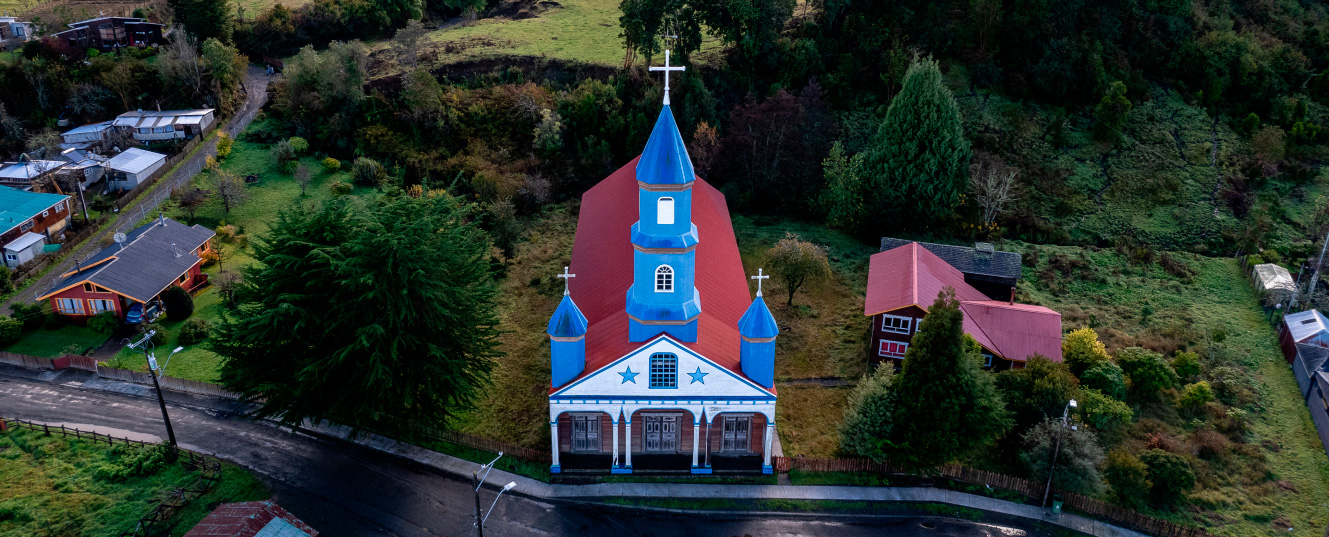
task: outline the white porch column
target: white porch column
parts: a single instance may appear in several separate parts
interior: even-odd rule
[[[701,425],[700,415],[694,412],[693,416],[692,455],[691,465],[694,470],[698,468],[699,438],[700,427]]]
[[[772,455],[771,456],[773,438],[775,433],[775,427],[774,420],[768,417],[763,444],[763,473],[771,473],[772,469],[771,465]]]
[[[632,467],[632,461],[631,452],[632,448],[631,429],[631,413],[625,410],[625,454],[626,468],[630,471]]]
[[[561,472],[559,456],[559,438],[557,417],[552,418],[550,423],[551,431],[552,455],[551,473],[557,473]]]
[[[611,416],[612,428],[612,446],[613,452],[611,466],[611,470],[619,466],[619,422],[621,411],[620,413],[616,413]]]

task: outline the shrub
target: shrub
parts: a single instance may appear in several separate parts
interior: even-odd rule
[[[338,159],[331,157],[327,157],[322,160],[321,163],[325,170],[330,173],[338,171],[341,167],[341,163]]]
[[[880,442],[889,437],[894,409],[894,400],[890,385],[893,374],[893,366],[879,366],[854,389],[850,396],[840,428],[840,449],[849,454],[881,460],[885,456]]]
[[[1146,399],[1156,399],[1161,391],[1174,387],[1178,381],[1176,373],[1163,357],[1159,354],[1139,347],[1132,347],[1118,351],[1116,358],[1118,363],[1130,380],[1130,390],[1139,397]]]
[[[1180,406],[1184,408],[1193,409],[1213,400],[1214,400],[1214,394],[1208,382],[1204,381],[1200,381],[1185,386],[1179,401]]]
[[[219,260],[219,254],[213,249],[209,249],[200,255],[203,267],[208,267],[216,264]]]
[[[1188,380],[1193,379],[1199,376],[1201,372],[1199,357],[1197,353],[1193,352],[1178,352],[1172,361],[1172,366],[1177,375],[1183,380]]]
[[[350,184],[343,181],[334,181],[328,184],[329,189],[334,195],[341,196],[350,194],[353,190],[354,187]]]
[[[288,139],[288,143],[296,155],[305,153],[309,147],[308,141],[301,137],[292,137]]]
[[[0,317],[0,345],[9,345],[19,340],[22,335],[24,323],[20,320],[9,317]]]
[[[162,301],[169,319],[178,321],[186,319],[190,317],[194,310],[194,306],[193,299],[189,292],[177,285],[172,285],[162,294]]]
[[[166,465],[168,456],[168,449],[167,445],[145,446],[141,447],[124,444],[120,444],[112,448],[110,460],[98,464],[93,470],[93,478],[100,481],[118,482],[129,478],[154,474]]]
[[[104,334],[111,334],[119,326],[120,322],[113,312],[106,312],[94,316],[88,320],[88,327],[96,332]]]
[[[236,226],[232,225],[221,225],[214,230],[217,238],[220,242],[235,244],[242,247],[246,245],[248,240],[246,235],[242,234]]]
[[[49,303],[44,301],[36,303],[26,303],[21,301],[17,301],[10,306],[12,317],[23,322],[23,330],[28,331],[37,329],[41,327],[49,310]]]
[[[1153,485],[1148,476],[1148,466],[1132,454],[1119,448],[1109,453],[1104,471],[1104,475],[1112,490],[1113,497],[1119,504],[1129,507],[1140,507],[1143,503],[1143,499],[1147,497]]]
[[[207,320],[200,318],[195,318],[189,320],[182,325],[180,332],[177,338],[177,342],[182,345],[188,345],[198,343],[207,339],[210,334],[210,326]]]
[[[353,163],[351,171],[354,183],[359,186],[372,187],[379,187],[387,178],[387,174],[385,168],[375,160],[364,157],[358,157]]]
[[[233,151],[234,139],[230,137],[227,133],[223,132],[218,134],[216,146],[216,154],[217,158],[224,158],[230,154]]]
[[[1232,366],[1221,366],[1212,369],[1207,376],[1216,398],[1224,404],[1234,406],[1245,406],[1254,403],[1257,397],[1255,383],[1249,374],[1243,368]]]
[[[1100,391],[1107,396],[1119,400],[1124,399],[1126,392],[1126,382],[1125,375],[1121,367],[1110,361],[1104,361],[1085,371],[1080,377],[1082,386]]]
[[[1107,396],[1095,389],[1087,388],[1081,390],[1080,409],[1080,415],[1085,422],[1095,429],[1111,435],[1117,434],[1130,424],[1133,414],[1131,408],[1123,402]]]
[[[1093,433],[1081,428],[1072,430],[1064,426],[1060,419],[1047,419],[1032,427],[1022,438],[1024,449],[1021,453],[1021,459],[1029,467],[1031,479],[1041,482],[1047,479],[1054,453],[1059,443],[1059,451],[1056,455],[1056,468],[1052,475],[1052,483],[1057,489],[1084,494],[1096,494],[1102,490],[1102,478],[1097,468],[1104,458],[1104,454]]]
[[[1148,478],[1152,485],[1150,494],[1157,507],[1169,508],[1186,492],[1192,489],[1195,485],[1196,477],[1188,460],[1183,456],[1158,449],[1151,449],[1141,454],[1139,460],[1148,467]]]
[[[1078,377],[1091,368],[1110,359],[1105,347],[1099,340],[1097,333],[1092,328],[1086,327],[1070,332],[1064,336],[1062,345],[1063,349],[1063,360],[1070,368],[1071,372]]]
[[[270,150],[270,154],[275,165],[280,169],[287,163],[295,159],[296,157],[295,151],[289,141],[285,140],[281,140],[272,146]]]
[[[164,327],[157,323],[141,323],[138,328],[138,333],[141,335],[155,330],[155,333],[151,340],[155,345],[161,346],[166,344],[169,338],[169,333]]]
[[[12,270],[4,266],[0,266],[0,293],[7,293],[13,291],[14,289],[12,274]]]

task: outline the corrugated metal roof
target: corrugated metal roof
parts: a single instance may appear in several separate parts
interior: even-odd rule
[[[1329,330],[1329,320],[1317,310],[1313,309],[1290,314],[1284,316],[1284,321],[1294,342],[1301,342],[1319,333]]]
[[[1007,359],[1022,361],[1037,353],[1054,361],[1062,361],[1062,338],[1061,315],[1047,307],[987,300],[961,302],[960,306],[965,318],[966,332],[970,333],[981,332],[989,343],[987,347]]]
[[[583,196],[570,267],[577,275],[569,285],[572,294],[589,324],[586,340],[587,365],[581,378],[622,357],[643,344],[628,341],[628,318],[625,308],[626,293],[633,283],[633,247],[630,241],[630,227],[638,218],[638,185],[633,160],[589,190]],[[700,240],[696,250],[696,287],[701,298],[702,312],[699,317],[697,343],[680,343],[746,379],[739,365],[740,338],[736,324],[752,301],[724,196],[704,180],[697,178],[693,187],[692,221],[697,226]]]
[[[219,506],[201,521],[186,533],[184,537],[301,537],[318,537],[318,532],[272,501],[268,500],[225,504]]]
[[[1302,344],[1296,344],[1297,351],[1301,356],[1307,372],[1312,373],[1319,371],[1329,362],[1329,348],[1322,347],[1318,345]]]
[[[1257,282],[1257,288],[1264,290],[1284,290],[1290,292],[1294,289],[1295,284],[1288,270],[1278,265],[1269,263],[1255,265],[1252,272]]]
[[[44,211],[69,198],[65,195],[42,193],[33,193],[5,186],[0,186],[0,234],[18,226]]]
[[[1012,252],[994,251],[989,254],[981,254],[973,247],[916,242],[964,274],[981,275],[1008,282],[1012,285],[1021,277],[1021,259],[1019,254]],[[883,237],[881,241],[880,251],[887,251],[916,241]]]
[[[106,167],[112,169],[129,173],[139,173],[156,164],[166,159],[165,155],[152,152],[136,148],[130,148],[112,158],[105,163]]]
[[[66,165],[66,163],[61,161],[43,160],[31,160],[24,162],[17,162],[5,163],[4,167],[0,169],[0,178],[18,180],[28,180],[40,177],[46,173],[54,171]]]
[[[101,132],[111,127],[113,123],[110,121],[104,121],[102,122],[94,123],[81,126],[62,133],[62,135],[93,134]]]
[[[148,301],[175,282],[177,278],[201,260],[193,251],[215,235],[213,231],[198,225],[188,226],[167,218],[163,221],[154,221],[131,232],[123,247],[117,244],[107,247],[80,265],[86,268],[78,272],[68,273],[39,299],[45,299],[61,290],[84,281],[92,282],[139,301]],[[108,258],[114,258],[103,263],[97,263]]]
[[[46,240],[44,235],[31,232],[27,232],[4,246],[5,249],[17,252],[24,250],[37,243]]]

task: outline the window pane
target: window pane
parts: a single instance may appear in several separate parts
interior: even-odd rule
[[[670,197],[663,197],[658,199],[657,210],[657,223],[663,225],[671,225],[675,223],[674,199]]]
[[[666,353],[656,353],[651,356],[650,361],[650,388],[677,388],[677,358],[674,354]]]

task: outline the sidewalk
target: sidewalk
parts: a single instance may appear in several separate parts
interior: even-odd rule
[[[1041,508],[992,498],[936,488],[827,486],[693,484],[689,483],[606,483],[582,485],[552,484],[494,468],[484,482],[496,488],[511,482],[518,484],[512,493],[540,499],[591,502],[608,497],[765,500],[861,501],[939,503],[963,507],[1051,524],[1097,537],[1147,537],[1143,534],[1074,514],[1064,513],[1056,517],[1045,516]],[[369,433],[351,439],[349,426],[305,425],[299,430],[316,436],[345,441],[419,463],[457,477],[469,480],[480,464]],[[155,399],[155,393],[151,387],[99,378],[94,374],[77,370],[37,371],[0,364],[0,375],[73,387]],[[165,398],[174,405],[215,410],[229,414],[241,406],[236,401],[168,391],[163,391]]]

